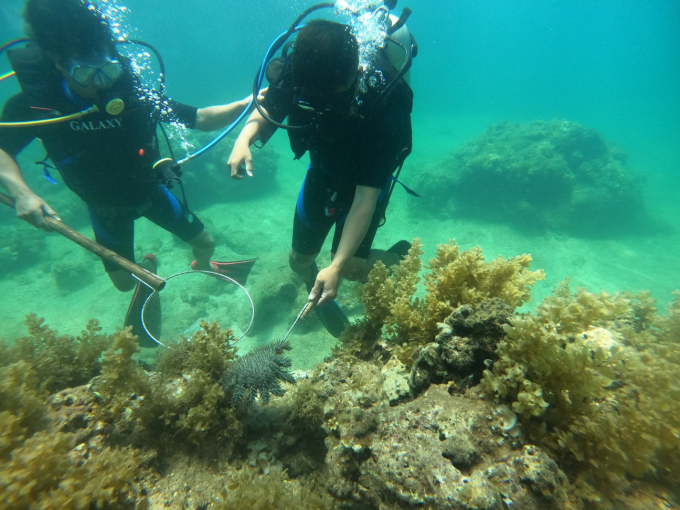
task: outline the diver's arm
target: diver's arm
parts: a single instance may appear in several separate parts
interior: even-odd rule
[[[0,149],[0,185],[6,189],[15,202],[15,209],[18,217],[23,220],[37,227],[47,230],[51,230],[45,220],[45,216],[49,216],[55,219],[60,220],[55,211],[42,199],[33,192],[24,181],[19,167],[14,158],[4,151]]]
[[[252,113],[238,136],[231,153],[227,164],[230,169],[232,178],[241,180],[244,176],[241,166],[245,164],[245,171],[249,177],[253,177],[252,166],[252,154],[250,150],[250,146],[254,141],[259,131],[268,123],[256,109]]]
[[[198,109],[195,125],[195,129],[203,131],[210,131],[223,128],[234,122],[243,111],[251,104],[252,94],[242,100],[225,105],[213,106]],[[258,95],[259,102],[263,100],[268,89],[261,89]]]
[[[243,100],[234,102],[226,105],[212,106],[198,109],[195,125],[195,129],[203,131],[210,131],[223,128],[232,123],[243,111],[249,104],[250,97]]]
[[[314,287],[311,292],[309,298],[312,302],[318,299],[317,306],[322,305],[336,297],[339,285],[342,270],[346,263],[353,257],[368,231],[375,210],[378,197],[381,191],[379,188],[358,185],[355,192],[355,196],[343,228],[341,239],[336,253],[331,264],[327,267],[319,271]]]

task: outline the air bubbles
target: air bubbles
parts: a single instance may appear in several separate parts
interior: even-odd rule
[[[384,44],[389,13],[385,7],[382,0],[336,0],[336,13],[349,15],[349,24],[352,34],[356,37],[359,47],[359,69],[371,69],[378,50]],[[362,80],[362,88],[365,92],[370,85]]]

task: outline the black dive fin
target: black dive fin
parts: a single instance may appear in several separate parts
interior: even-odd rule
[[[132,326],[132,333],[138,337],[138,342],[141,347],[151,348],[158,347],[158,343],[154,339],[149,336],[142,323],[142,319],[141,315],[144,304],[148,297],[153,293],[153,289],[141,282],[138,282],[126,315],[124,327]],[[160,315],[160,306],[158,306],[158,312]]]
[[[318,317],[327,331],[335,338],[339,338],[346,327],[351,323],[336,300],[335,299],[320,306],[315,306],[314,309]],[[316,277],[319,271],[318,267],[315,262],[311,269],[311,283],[306,283],[307,291],[310,292],[313,288]]]

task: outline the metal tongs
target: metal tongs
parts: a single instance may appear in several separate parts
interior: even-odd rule
[[[295,320],[286,334],[283,339],[284,342],[288,337],[295,326],[298,322],[300,320],[305,318],[313,307],[314,305],[313,301],[308,301],[303,307],[297,316]]]

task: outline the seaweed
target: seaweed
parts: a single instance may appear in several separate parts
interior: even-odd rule
[[[46,400],[49,395],[48,389],[64,387],[70,383],[78,382],[90,370],[94,372],[97,364],[94,360],[106,338],[100,334],[96,323],[91,322],[80,338],[58,336],[33,315],[28,318],[30,336],[7,348],[9,355],[3,362],[14,361],[0,368],[0,482],[1,506],[9,508],[103,508],[114,504],[133,508],[137,497],[131,482],[138,474],[141,457],[132,449],[98,448],[86,454],[87,445],[75,445],[76,436],[53,429]],[[76,361],[93,360],[91,365],[80,367],[59,367],[57,363],[63,354],[76,356]],[[59,353],[58,348],[66,348],[66,353]],[[74,360],[63,360],[70,366]],[[23,354],[27,359],[16,359]]]
[[[334,357],[346,356],[357,359],[368,360],[380,355],[381,350],[377,342],[381,339],[382,327],[368,317],[364,317],[356,320],[345,328],[340,337],[340,346],[333,348],[332,352]]]
[[[131,482],[139,475],[139,464],[141,459],[132,448],[114,449],[108,447],[94,455],[85,458],[74,455],[73,437],[68,433],[45,431],[35,434],[12,452],[10,461],[0,464],[0,491],[3,508],[73,508],[77,509],[106,508],[115,503],[118,508],[127,503],[128,508],[134,508],[135,496]]]
[[[20,361],[5,367],[0,367],[0,462],[5,461],[9,458],[11,452],[26,439],[42,428],[47,411],[45,400],[47,393],[40,388],[39,379],[36,373],[27,362]]]
[[[668,318],[652,318],[648,295],[642,294],[640,303],[629,293],[610,295],[606,293],[594,294],[579,288],[573,296],[565,282],[531,314],[513,317],[505,328],[506,335],[495,350],[499,359],[485,372],[482,384],[488,393],[512,404],[531,440],[549,449],[560,461],[562,467],[576,477],[574,497],[595,499],[605,506],[614,494],[615,481],[631,476],[638,478],[648,475],[667,476],[680,468],[680,420],[677,410],[680,406],[680,371],[678,337],[670,338],[675,332],[677,298],[670,307]],[[640,323],[650,327],[639,328]]]
[[[12,343],[3,343],[3,351],[0,363],[7,365],[21,360],[29,364],[39,377],[40,387],[51,393],[66,388],[84,384],[100,373],[101,367],[100,356],[112,340],[102,333],[98,321],[91,320],[78,337],[60,335],[46,325],[43,318],[38,318],[34,313],[26,316],[26,325],[30,335],[20,338]]]
[[[438,245],[436,253],[426,268],[430,270],[424,276],[425,297],[421,298],[414,297],[419,283],[418,273],[421,268],[420,256],[423,252],[420,239],[416,238],[404,260],[390,274],[383,264],[377,263],[369,275],[362,298],[366,306],[366,315],[368,319],[384,329],[387,336],[403,347],[402,361],[408,360],[413,349],[434,340],[437,334],[437,326],[459,306],[468,305],[475,309],[483,302],[496,297],[515,309],[530,299],[530,288],[535,282],[544,278],[543,270],[528,271],[532,258],[526,254],[508,259],[499,258],[487,263],[479,247],[462,251],[453,240],[446,244]]]
[[[254,510],[268,510],[274,508],[299,508],[302,504],[306,510],[324,510],[338,508],[338,504],[331,496],[327,494],[321,482],[312,477],[303,483],[299,480],[289,479],[285,471],[273,470],[266,475],[260,473],[260,469],[245,468],[230,475],[219,496],[214,499],[212,506],[215,510],[230,510],[234,508],[248,508]]]
[[[209,432],[218,433],[228,431],[233,440],[240,436],[240,427],[236,422],[233,410],[228,408],[228,402],[221,384],[223,378],[236,356],[233,333],[229,330],[221,330],[218,324],[202,321],[200,330],[196,331],[191,339],[183,339],[159,355],[158,370],[148,373],[132,357],[139,349],[136,339],[127,329],[114,334],[114,343],[104,355],[102,378],[94,385],[102,400],[100,412],[103,418],[116,425],[120,432],[128,434],[137,432],[147,435],[163,432],[171,435],[182,434],[192,442],[199,443]]]

